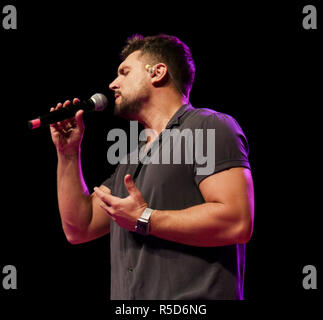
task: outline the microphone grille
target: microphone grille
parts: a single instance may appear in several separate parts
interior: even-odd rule
[[[95,93],[91,98],[91,99],[94,103],[94,111],[100,111],[104,110],[107,106],[108,105],[108,101],[105,95],[100,93]]]

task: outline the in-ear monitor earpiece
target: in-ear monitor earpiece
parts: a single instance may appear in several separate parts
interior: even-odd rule
[[[148,63],[145,67],[146,70],[151,74],[153,74],[155,72],[155,68],[153,67],[149,64]]]

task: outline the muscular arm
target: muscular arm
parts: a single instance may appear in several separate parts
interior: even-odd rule
[[[254,205],[253,183],[250,170],[243,168],[233,168],[213,175],[205,179],[200,183],[199,187],[206,203],[198,205],[182,210],[155,210],[151,217],[151,234],[164,239],[194,246],[200,246],[207,247],[228,245],[238,243],[244,243],[248,242],[251,236],[253,227]]]
[[[205,203],[187,208],[182,210],[154,210],[151,216],[150,223],[150,234],[157,237],[172,241],[194,246],[201,246],[206,247],[227,245],[248,242],[251,236],[253,227],[254,205],[253,184],[251,174],[249,169],[241,168],[233,168],[213,175],[203,180],[199,186],[201,193],[205,199]],[[100,200],[100,207],[121,227],[134,232],[137,220],[147,206],[140,192],[136,187],[130,175],[126,175],[124,181],[126,187],[130,195],[123,199],[112,195],[95,188],[95,192]]]
[[[109,232],[109,217],[101,207],[100,209],[98,199],[95,194],[90,195],[87,187],[84,181],[81,166],[81,143],[84,131],[83,115],[83,111],[78,111],[74,118],[53,124],[50,127],[52,139],[57,151],[58,158],[57,175],[57,188],[59,209],[64,232],[69,242],[75,244],[89,241],[104,235]],[[70,105],[70,101],[65,101],[65,104],[58,103],[56,108],[51,108],[51,112]],[[108,188],[102,186],[99,188],[110,194],[110,192]],[[76,104],[80,101],[74,98],[73,103]]]
[[[73,244],[76,244],[86,242],[102,236],[109,232],[109,216],[99,206],[99,202],[97,196],[94,194],[90,195],[87,187],[84,181],[82,173],[79,154],[68,156],[58,154],[57,181],[57,187],[59,208],[63,229],[68,241]],[[107,192],[109,192],[108,188],[101,186],[101,188]]]

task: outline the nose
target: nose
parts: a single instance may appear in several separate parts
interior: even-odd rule
[[[118,79],[117,77],[114,81],[109,84],[109,89],[114,91],[115,90],[119,89],[120,87],[118,83],[117,84],[117,79]]]

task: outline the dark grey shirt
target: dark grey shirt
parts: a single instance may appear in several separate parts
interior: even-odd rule
[[[111,299],[151,299],[155,300],[168,299],[184,299],[188,300],[207,299],[243,299],[243,290],[245,255],[245,245],[234,245],[218,247],[196,247],[177,243],[150,236],[145,237],[120,227],[115,222],[111,221],[110,235],[111,273]],[[175,114],[168,123],[166,129],[179,129],[179,133],[185,130],[193,133],[193,149],[188,139],[182,139],[183,143],[174,145],[169,143],[171,154],[169,164],[141,164],[119,164],[112,176],[103,183],[111,189],[113,195],[123,198],[129,196],[123,181],[125,175],[129,173],[133,176],[136,185],[143,195],[150,208],[164,210],[179,210],[205,202],[198,187],[201,181],[212,174],[234,167],[244,167],[249,168],[248,155],[248,145],[245,135],[238,124],[231,116],[208,109],[196,109],[190,105],[183,105]],[[188,153],[200,149],[206,155],[209,148],[214,154],[211,167],[211,172],[201,172],[197,169],[207,166],[202,161],[202,155],[198,155],[191,161],[185,160],[185,148]],[[167,141],[174,139],[162,135],[151,146],[149,156],[158,151],[161,158],[163,147]],[[180,147],[182,151],[180,164],[176,163],[172,156]],[[208,138],[206,129],[215,129],[215,140],[211,134]],[[196,129],[202,129],[203,142],[200,135],[195,136]]]

